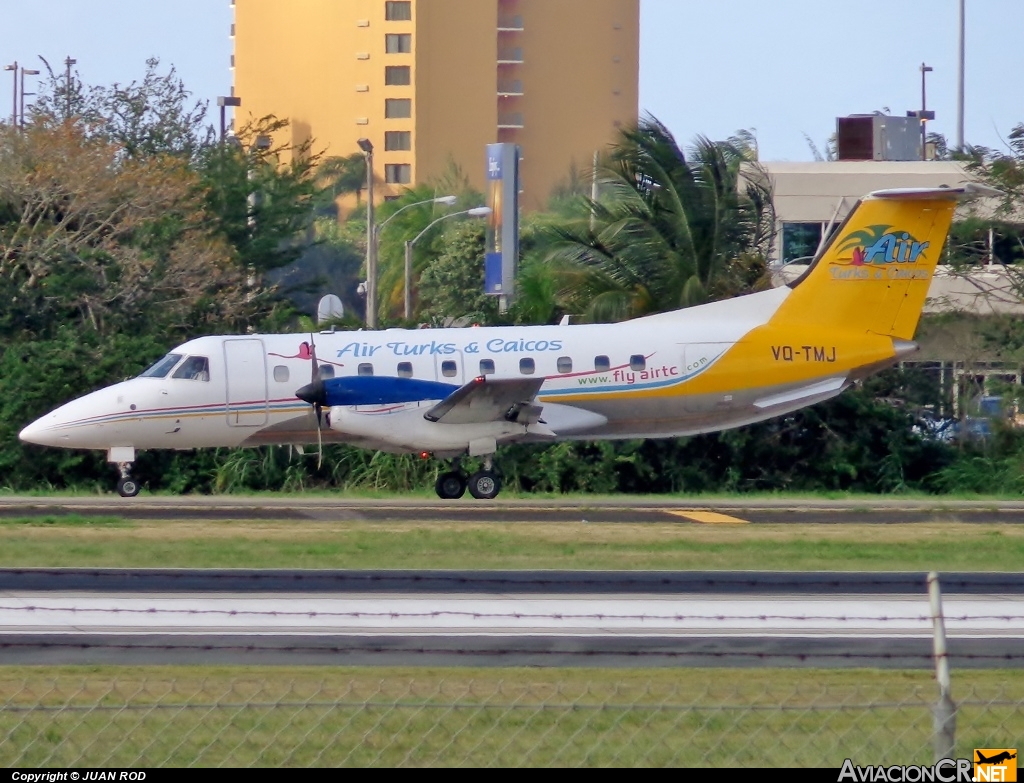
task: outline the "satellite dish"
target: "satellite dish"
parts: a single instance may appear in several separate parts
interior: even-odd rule
[[[329,294],[322,297],[318,303],[317,316],[318,325],[330,320],[340,319],[344,317],[344,307],[340,298],[337,295]]]

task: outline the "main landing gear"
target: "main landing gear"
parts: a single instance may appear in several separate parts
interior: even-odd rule
[[[120,477],[117,483],[117,490],[121,497],[134,497],[138,495],[140,490],[140,486],[136,479],[132,477],[130,472],[132,463],[128,462],[121,462],[117,464],[120,472]]]
[[[465,494],[467,487],[472,496],[477,499],[493,499],[499,494],[501,486],[499,477],[494,470],[491,458],[487,456],[484,468],[467,477],[465,473],[460,469],[458,460],[453,461],[453,470],[442,473],[438,478],[435,484],[435,490],[440,499],[451,500],[460,498]]]

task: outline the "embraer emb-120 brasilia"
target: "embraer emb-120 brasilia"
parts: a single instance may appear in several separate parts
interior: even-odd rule
[[[138,450],[343,442],[396,453],[427,454],[454,462],[435,484],[439,497],[495,498],[501,486],[491,460],[499,445],[512,442],[669,437],[716,431],[756,422],[823,401],[917,350],[912,339],[958,200],[990,190],[971,187],[875,191],[860,201],[801,277],[788,285],[736,298],[613,324],[362,331],[296,335],[207,336],[184,343],[137,377],[81,397],[38,419],[19,434],[25,442],[69,448],[102,449],[120,469],[119,494],[132,497],[140,488],[129,472]],[[458,464],[463,455],[483,458],[484,469],[467,477]]]

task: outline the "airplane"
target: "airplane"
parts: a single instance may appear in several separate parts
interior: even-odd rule
[[[981,764],[980,763],[997,765],[1005,761],[1015,759],[1017,755],[1016,753],[1011,753],[1008,751],[1003,751],[990,758],[985,757],[979,750],[975,750],[977,757],[976,763]]]
[[[861,199],[798,279],[780,287],[620,323],[544,325],[197,337],[177,347],[135,378],[87,394],[38,419],[20,432],[21,441],[55,447],[103,450],[120,471],[118,494],[130,498],[140,491],[130,471],[138,450],[285,445],[339,443],[453,461],[438,478],[434,489],[442,499],[497,497],[501,483],[492,458],[501,443],[675,437],[733,428],[778,416],[834,397],[853,384],[913,354],[913,335],[958,201],[996,192],[970,183],[958,188],[877,190]],[[482,457],[483,468],[469,476],[460,467],[461,457]]]

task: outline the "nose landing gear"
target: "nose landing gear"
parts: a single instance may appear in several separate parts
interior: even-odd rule
[[[131,468],[135,460],[135,448],[127,446],[116,446],[107,450],[107,461],[116,464],[121,476],[117,483],[117,491],[121,497],[134,497],[138,495],[141,487],[137,481],[131,475]]]

